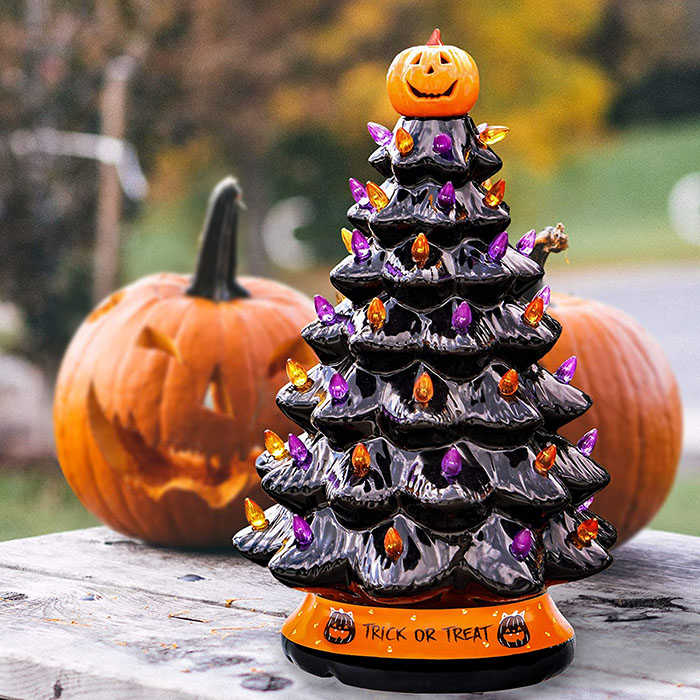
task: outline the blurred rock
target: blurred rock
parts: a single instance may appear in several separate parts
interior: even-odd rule
[[[23,461],[54,455],[51,412],[52,400],[51,393],[40,370],[29,362],[14,356],[0,354],[0,461]]]

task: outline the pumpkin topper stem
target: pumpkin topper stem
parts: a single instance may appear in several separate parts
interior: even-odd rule
[[[426,43],[426,45],[431,46],[443,45],[441,39],[441,34],[439,28],[435,28],[432,33],[429,39]]]
[[[236,180],[232,177],[227,177],[216,186],[210,198],[202,236],[200,250],[195,273],[192,278],[192,282],[186,291],[188,295],[206,298],[217,302],[250,297],[250,293],[236,281],[236,274],[237,255],[236,242],[238,218],[238,211],[242,204],[241,200],[242,192]]]

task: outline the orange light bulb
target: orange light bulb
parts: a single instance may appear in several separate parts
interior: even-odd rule
[[[387,531],[384,538],[384,546],[387,557],[395,562],[401,555],[403,551],[403,542],[401,537],[397,530],[392,526]]]
[[[301,392],[308,390],[312,384],[304,367],[298,362],[290,358],[286,362],[286,371],[289,380],[296,389]]]
[[[396,146],[402,156],[405,156],[411,153],[414,147],[414,142],[412,136],[404,128],[400,127],[397,131],[395,137]]]
[[[266,529],[269,525],[269,521],[265,517],[264,512],[256,502],[250,498],[246,498],[244,502],[244,510],[247,521],[252,528],[252,529],[257,531]]]
[[[371,460],[369,452],[365,444],[359,443],[354,448],[351,459],[353,470],[356,477],[363,478],[369,471]]]
[[[264,442],[266,450],[272,455],[274,459],[279,460],[286,458],[287,452],[284,442],[277,433],[271,430],[264,430]]]
[[[389,202],[389,199],[381,187],[368,180],[366,188],[367,194],[371,205],[378,211],[386,207]]]
[[[343,227],[341,230],[341,237],[344,245],[349,253],[353,253],[351,242],[352,240],[352,232],[348,229]]]
[[[509,133],[510,128],[506,126],[487,126],[479,133],[479,140],[485,147],[496,143],[502,140]]]
[[[551,444],[539,452],[534,461],[534,467],[539,474],[546,476],[554,464],[556,458],[557,450],[556,445]]]
[[[419,233],[412,244],[411,253],[413,259],[419,268],[422,268],[425,264],[429,256],[430,250],[430,245],[424,233]]]
[[[381,329],[386,319],[387,315],[386,309],[382,301],[378,297],[374,297],[368,306],[367,311],[367,318],[370,325],[375,332]]]
[[[519,380],[517,372],[513,369],[510,369],[500,378],[498,386],[500,394],[504,396],[511,396],[518,390]]]
[[[484,203],[491,208],[495,208],[499,206],[503,200],[505,192],[505,180],[499,179],[496,183],[491,186],[483,199]]]
[[[586,520],[579,525],[576,533],[579,541],[584,544],[587,544],[598,536],[599,525],[597,518],[592,518]]]
[[[416,401],[422,404],[427,404],[432,398],[434,394],[434,389],[432,380],[430,376],[427,372],[423,372],[418,378],[414,384],[413,395]]]
[[[530,326],[535,327],[539,324],[544,314],[544,301],[542,297],[535,297],[530,301],[522,315],[523,320]]]

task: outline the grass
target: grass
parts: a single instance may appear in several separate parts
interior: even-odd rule
[[[677,479],[667,501],[649,526],[654,529],[663,530],[691,535],[700,536],[700,510],[697,506],[700,501],[700,474],[683,474]]]
[[[99,522],[86,511],[77,499],[61,474],[57,466],[45,464],[28,465],[20,469],[4,469],[0,474],[0,540],[6,540],[94,526]]]
[[[605,143],[591,148],[547,178],[537,179],[532,176],[514,177],[513,184],[509,183],[510,199],[513,215],[512,231],[519,232],[563,221],[570,236],[570,259],[577,264],[589,264],[691,259],[700,260],[700,246],[690,244],[675,233],[668,218],[667,207],[669,193],[677,181],[686,174],[698,171],[697,147],[700,142],[700,122],[633,129]],[[553,256],[552,267],[565,264],[564,256]]]

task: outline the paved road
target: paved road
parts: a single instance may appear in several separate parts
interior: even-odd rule
[[[694,265],[623,267],[605,267],[597,271],[576,272],[572,263],[567,266],[558,265],[548,273],[547,278],[553,290],[599,300],[623,310],[633,316],[653,334],[663,347],[678,379],[686,415],[685,428],[685,451],[700,456],[700,268]]]

